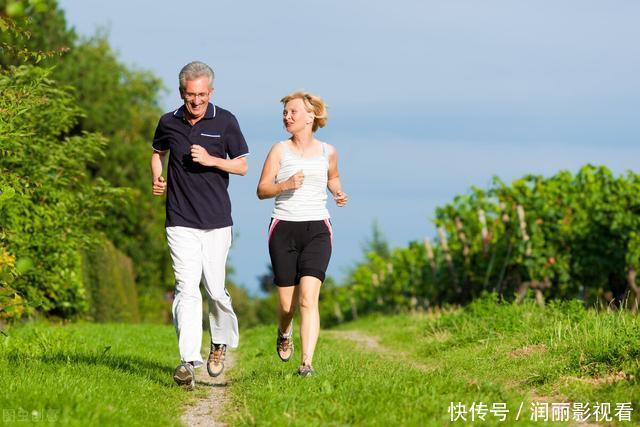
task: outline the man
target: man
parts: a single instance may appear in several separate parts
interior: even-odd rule
[[[209,102],[214,91],[213,84],[214,74],[209,66],[201,62],[190,62],[179,72],[179,89],[184,105],[160,118],[153,141],[153,153],[151,158],[152,190],[155,196],[166,194],[166,233],[176,280],[172,312],[177,334],[181,363],[175,370],[174,381],[191,391],[195,384],[194,368],[204,365],[200,352],[202,337],[202,300],[199,287],[202,278],[209,303],[209,323],[211,335],[211,348],[207,364],[208,373],[214,377],[222,374],[227,346],[236,349],[239,339],[238,324],[225,283],[225,263],[232,239],[231,203],[228,193],[229,174],[246,175],[248,148],[235,117],[229,112]],[[162,176],[163,162],[169,152],[167,183]]]

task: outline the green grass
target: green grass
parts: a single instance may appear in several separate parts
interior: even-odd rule
[[[21,326],[6,331],[9,337],[0,336],[0,406],[4,423],[41,425],[53,420],[55,425],[88,426],[110,426],[179,425],[179,416],[185,403],[194,399],[194,395],[186,393],[173,384],[172,375],[177,359],[176,339],[173,327],[148,325],[84,324],[57,326],[41,324]]]
[[[640,321],[628,313],[586,311],[577,303],[552,304],[544,309],[531,304],[517,305],[495,303],[494,298],[485,298],[462,310],[444,310],[439,313],[368,317],[322,334],[314,364],[320,375],[314,378],[299,378],[294,375],[298,360],[286,364],[278,361],[274,348],[274,328],[257,328],[245,333],[236,368],[232,371],[234,406],[229,408],[227,418],[233,425],[428,425],[465,425],[462,421],[452,423],[447,410],[451,402],[460,402],[469,408],[472,403],[505,403],[510,411],[507,422],[501,423],[489,413],[482,425],[572,425],[567,421],[554,423],[530,420],[532,403],[591,402],[610,402],[614,410],[616,402],[632,402],[634,420],[620,425],[638,425],[640,418],[635,412],[640,410],[640,386],[637,380],[640,370]],[[338,331],[355,330],[378,338],[384,351],[367,350]],[[520,420],[514,421],[520,405],[524,404]]]
[[[488,296],[465,308],[394,316],[371,316],[322,333],[314,362],[318,375],[310,379],[296,376],[300,345],[297,339],[294,360],[283,364],[275,354],[275,326],[260,327],[243,331],[234,369],[230,371],[230,400],[222,420],[233,426],[252,425],[330,426],[363,425],[439,426],[446,425],[473,425],[469,422],[450,422],[449,404],[461,402],[468,410],[472,403],[505,403],[510,412],[504,424],[489,413],[485,422],[474,425],[560,426],[579,425],[574,423],[531,421],[530,403],[589,402],[632,402],[634,420],[620,425],[640,425],[640,324],[639,319],[626,312],[599,312],[584,309],[577,303],[553,303],[543,309],[529,303],[521,305],[500,304]],[[181,413],[198,397],[206,397],[206,387],[199,386],[194,393],[187,393],[174,385],[171,376],[177,360],[176,338],[171,326],[99,324],[80,323],[61,326],[35,323],[8,329],[8,337],[0,336],[0,406],[4,423],[23,425],[54,421],[54,425],[101,426],[178,426]],[[354,338],[375,337],[380,347],[365,347]],[[513,421],[521,403],[524,407],[519,422]]]

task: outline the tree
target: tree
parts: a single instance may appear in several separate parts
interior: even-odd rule
[[[107,34],[101,33],[87,39],[80,39],[67,25],[62,11],[55,0],[0,0],[0,10],[5,10],[7,17],[0,22],[0,27],[9,29],[0,33],[0,46],[3,51],[1,62],[4,67],[21,65],[27,61],[52,68],[48,75],[50,79],[58,81],[60,86],[71,87],[69,91],[82,114],[75,117],[73,126],[66,131],[68,136],[82,137],[87,132],[101,135],[109,141],[105,146],[106,156],[97,161],[89,161],[84,164],[90,178],[97,183],[106,181],[116,187],[130,188],[119,203],[106,207],[100,229],[115,246],[133,260],[134,266],[132,273],[138,285],[143,317],[161,320],[160,311],[165,309],[163,302],[164,291],[172,286],[173,280],[164,240],[164,211],[161,200],[153,200],[149,190],[148,161],[150,151],[149,146],[157,120],[161,112],[157,101],[161,86],[160,79],[148,72],[134,70],[122,64],[107,42]],[[93,269],[93,263],[86,266]],[[89,274],[84,277],[96,277]]]
[[[49,78],[50,70],[32,66],[20,66],[0,73],[0,163],[0,191],[13,197],[4,197],[0,202],[0,244],[19,260],[23,259],[32,260],[34,267],[16,277],[12,286],[20,296],[30,304],[30,310],[39,309],[47,313],[69,316],[85,313],[87,307],[86,294],[81,278],[81,249],[96,239],[104,211],[117,199],[125,196],[125,190],[111,187],[104,180],[90,180],[86,173],[87,165],[100,157],[106,141],[100,135],[87,133],[76,136],[68,136],[79,113],[69,89],[59,87]]]
[[[269,293],[276,289],[275,288],[274,280],[275,278],[272,266],[271,264],[267,264],[267,271],[263,274],[258,276],[258,280],[261,290],[265,293]]]
[[[361,246],[365,257],[370,253],[374,253],[382,258],[386,259],[389,257],[390,253],[389,245],[381,229],[377,220],[372,223],[371,232],[371,237],[364,242]]]

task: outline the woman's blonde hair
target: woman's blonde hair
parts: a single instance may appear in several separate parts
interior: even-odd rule
[[[296,91],[280,99],[284,106],[290,101],[296,99],[300,99],[303,101],[306,111],[314,114],[314,120],[312,129],[314,133],[317,129],[325,126],[327,122],[327,106],[323,100],[320,97],[304,91]]]

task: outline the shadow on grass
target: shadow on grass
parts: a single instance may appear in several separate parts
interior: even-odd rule
[[[166,365],[148,360],[143,358],[130,355],[122,355],[107,353],[97,354],[74,352],[67,352],[61,351],[48,353],[37,356],[27,353],[22,353],[18,350],[14,349],[6,354],[5,358],[13,364],[29,364],[31,369],[33,369],[32,363],[37,362],[53,366],[77,365],[96,366],[103,366],[115,371],[137,376],[154,382],[161,386],[174,387],[172,377],[174,368]]]

